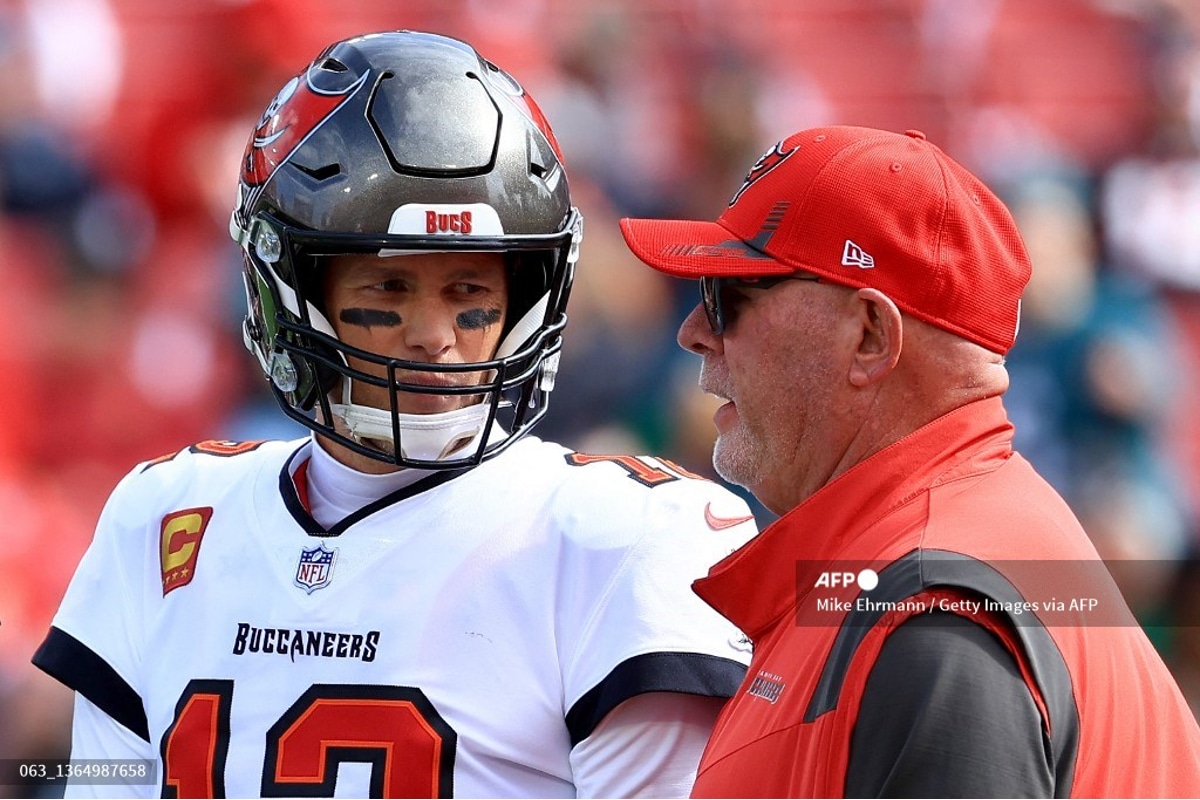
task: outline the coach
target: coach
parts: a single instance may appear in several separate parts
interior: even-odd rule
[[[724,710],[703,758],[694,791],[696,796],[1200,796],[1200,730],[1172,677],[1121,599],[1082,528],[1061,498],[1012,447],[1013,430],[1001,401],[1009,380],[1003,361],[1017,334],[1020,298],[1032,268],[1010,213],[985,185],[914,130],[904,135],[862,128],[832,127],[799,132],[780,142],[755,164],[718,222],[622,220],[622,229],[633,253],[659,271],[700,281],[702,302],[681,325],[679,343],[703,358],[700,387],[728,401],[716,411],[715,468],[783,517],[695,584],[697,593],[745,631],[755,646],[746,682]]]

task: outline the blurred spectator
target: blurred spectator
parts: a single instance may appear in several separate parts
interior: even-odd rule
[[[1162,300],[1155,323],[1170,334],[1163,348],[1152,355],[1167,366],[1160,390],[1166,393],[1160,448],[1171,457],[1168,462],[1187,516],[1187,534],[1173,577],[1157,586],[1156,594],[1164,595],[1147,628],[1163,650],[1194,710],[1200,710],[1200,651],[1198,647],[1200,596],[1196,591],[1197,557],[1200,547],[1200,426],[1194,409],[1200,388],[1200,231],[1194,220],[1200,217],[1200,9],[1195,3],[1166,0],[1134,4],[1141,15],[1151,79],[1148,105],[1152,122],[1140,147],[1126,152],[1104,173],[1100,207],[1104,241],[1115,273],[1153,288]],[[1154,525],[1153,506],[1122,513],[1120,508],[1105,509],[1108,530],[1127,531],[1132,527]],[[1161,576],[1142,568],[1140,577],[1148,587]],[[1127,387],[1113,385],[1123,397]]]
[[[1023,401],[1018,436],[1025,440],[1022,446],[1072,501],[1084,503],[1097,476],[1123,477],[1161,485],[1163,495],[1179,497],[1166,478],[1159,448],[1164,415],[1175,392],[1171,368],[1173,361],[1171,333],[1153,285],[1136,277],[1102,268],[1093,232],[1094,224],[1081,189],[1050,177],[1025,181],[1011,203],[1034,263],[1035,275],[1023,300],[1021,333],[1010,360],[1015,392]],[[1178,523],[1161,534],[1180,536]],[[1178,554],[1182,539],[1168,551]]]
[[[1035,270],[1023,300],[1021,332],[1008,360],[1011,379],[1009,406],[1017,432],[1017,446],[1062,493],[1107,561],[1131,561],[1112,568],[1135,613],[1145,617],[1157,610],[1174,573],[1174,563],[1188,552],[1190,532],[1188,510],[1179,484],[1161,446],[1170,401],[1176,392],[1172,382],[1172,333],[1165,321],[1163,305],[1150,283],[1102,267],[1085,185],[1064,175],[1040,175],[1025,179],[1014,191],[1010,204],[1024,236]]]
[[[1153,126],[1149,129],[1141,149],[1127,153],[1104,174],[1100,209],[1105,242],[1114,271],[1152,285],[1165,301],[1158,319],[1172,331],[1170,373],[1173,379],[1169,398],[1167,446],[1174,458],[1193,519],[1200,513],[1200,427],[1193,408],[1200,384],[1200,227],[1193,222],[1200,217],[1200,10],[1192,3],[1162,2],[1144,4],[1145,34],[1151,61]]]

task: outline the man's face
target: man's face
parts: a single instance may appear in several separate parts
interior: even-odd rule
[[[340,340],[351,346],[386,357],[433,364],[458,364],[490,360],[496,351],[504,324],[508,298],[507,280],[502,255],[495,253],[434,253],[383,258],[373,254],[331,256],[327,261],[324,276],[325,311]],[[479,402],[480,395],[444,395],[403,392],[399,396],[400,412],[422,414],[449,411]],[[477,384],[485,377],[482,372],[431,373],[411,371],[397,373],[398,381],[435,386],[459,386]],[[381,409],[391,408],[387,389],[355,381],[352,402]],[[385,369],[350,357],[350,366],[383,377]]]
[[[729,286],[722,296],[729,317],[722,335],[713,334],[702,307],[698,305],[681,325],[678,340],[681,346],[703,356],[700,389],[728,400],[713,415],[718,434],[713,454],[713,466],[724,479],[750,489],[769,509],[787,505],[772,499],[788,495],[788,485],[812,458],[814,433],[828,422],[833,395],[840,373],[832,345],[835,323],[834,301],[839,288],[800,280],[779,283],[764,289]]]

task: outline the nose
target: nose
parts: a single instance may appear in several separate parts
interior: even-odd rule
[[[415,302],[410,303],[403,313],[403,333],[405,345],[413,351],[418,351],[432,359],[445,353],[453,347],[456,341],[453,311],[435,298],[423,298]]]
[[[721,352],[722,348],[721,337],[713,334],[702,305],[698,303],[683,321],[677,335],[677,343],[684,349],[700,355]]]

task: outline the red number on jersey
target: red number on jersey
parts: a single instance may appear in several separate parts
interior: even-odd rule
[[[189,452],[224,457],[229,457],[252,451],[264,444],[265,440],[241,442],[236,442],[225,440],[207,440],[195,444],[181,450],[152,459],[143,467],[142,473],[159,464],[170,462],[184,452]]]
[[[208,797],[225,798],[224,771],[229,742],[230,708],[234,682],[227,680],[196,680],[189,682],[176,706],[174,721],[162,738],[160,751],[164,768],[162,796],[172,798]]]
[[[372,764],[369,797],[451,797],[456,736],[420,690],[409,687],[317,684],[309,688],[268,732],[262,787],[263,797],[333,796],[339,764],[347,761]]]
[[[595,455],[579,453],[570,453],[565,457],[568,464],[575,466],[585,466],[589,464],[604,462],[610,462],[619,466],[627,472],[630,478],[650,487],[679,480],[679,476],[661,467],[654,464],[648,459],[641,457],[622,455]]]
[[[350,762],[371,764],[369,797],[451,797],[457,735],[418,688],[406,687],[318,684],[309,688],[267,732],[261,792],[263,796],[333,797],[339,764]],[[224,768],[230,740],[230,715],[233,681],[192,680],[177,703],[175,720],[162,738],[161,750],[164,767],[163,797],[225,797]]]

